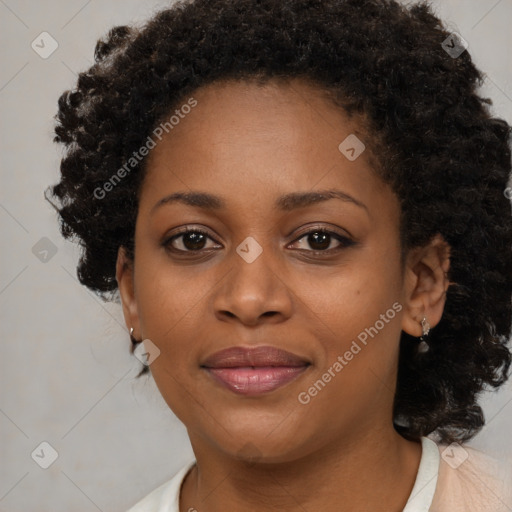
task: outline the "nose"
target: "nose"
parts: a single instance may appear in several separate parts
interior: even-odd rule
[[[257,258],[251,261],[251,258],[245,259],[234,251],[230,261],[231,269],[215,293],[214,302],[215,316],[222,321],[237,321],[248,326],[255,326],[263,322],[278,323],[285,321],[291,315],[293,304],[293,294],[289,284],[285,282],[285,273],[277,267],[276,258],[271,257],[270,250],[266,249],[261,252]]]

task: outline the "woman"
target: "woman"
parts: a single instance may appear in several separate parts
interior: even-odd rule
[[[485,422],[476,396],[488,385],[497,388],[507,380],[511,359],[508,342],[512,317],[512,222],[506,186],[510,175],[509,124],[492,116],[476,90],[482,78],[459,35],[448,32],[426,4],[405,7],[391,0],[197,0],[178,3],[158,13],[142,27],[116,27],[96,46],[95,65],[80,75],[75,89],[60,96],[55,140],[68,148],[61,163],[62,180],[52,188],[64,236],[80,238],[84,251],[77,270],[81,283],[108,299],[119,296],[132,342],[154,379],[167,404],[186,426],[196,459],[132,508],[130,512],[239,511],[512,511],[511,470],[464,444],[480,430]]]

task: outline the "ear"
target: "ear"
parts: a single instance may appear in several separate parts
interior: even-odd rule
[[[132,326],[134,330],[133,335],[137,340],[140,336],[140,329],[137,305],[135,298],[134,287],[134,275],[133,262],[127,257],[124,246],[119,246],[116,264],[116,278],[120,294],[125,322],[129,330]]]
[[[447,275],[450,265],[450,247],[439,233],[425,246],[413,249],[408,253],[405,272],[405,287],[404,314],[402,318],[402,330],[413,336],[418,337],[422,335],[421,320],[425,317],[432,328],[438,324],[442,316],[446,300],[446,292],[450,284]]]

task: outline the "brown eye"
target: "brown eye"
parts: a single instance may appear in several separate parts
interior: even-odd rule
[[[213,240],[208,234],[207,232],[199,229],[187,229],[169,238],[164,242],[164,246],[175,252],[198,252],[204,250],[208,239]]]
[[[319,253],[328,253],[336,251],[349,246],[354,245],[355,242],[344,236],[335,232],[330,231],[323,229],[314,229],[305,233],[298,239],[294,242],[295,244],[304,239],[307,245],[313,249],[307,252]],[[333,241],[338,241],[338,246],[333,248],[331,245]],[[298,249],[304,250],[302,247]]]
[[[328,249],[331,243],[332,239],[331,235],[325,232],[320,232],[316,231],[311,233],[307,235],[307,240],[310,246],[315,250],[324,250]]]

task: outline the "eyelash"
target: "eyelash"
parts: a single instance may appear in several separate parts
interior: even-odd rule
[[[313,228],[303,233],[291,243],[295,243],[313,233],[320,233],[329,235],[336,239],[340,244],[338,248],[323,250],[311,250],[299,249],[302,251],[316,255],[325,255],[340,251],[356,244],[354,241],[336,232],[328,230],[322,227],[313,227]],[[200,249],[196,251],[171,248],[171,243],[184,235],[191,233],[195,233],[203,235],[218,243],[212,238],[208,232],[200,228],[186,228],[165,239],[162,244],[168,251],[180,254],[195,253],[199,253],[203,251],[208,251],[208,249]]]

